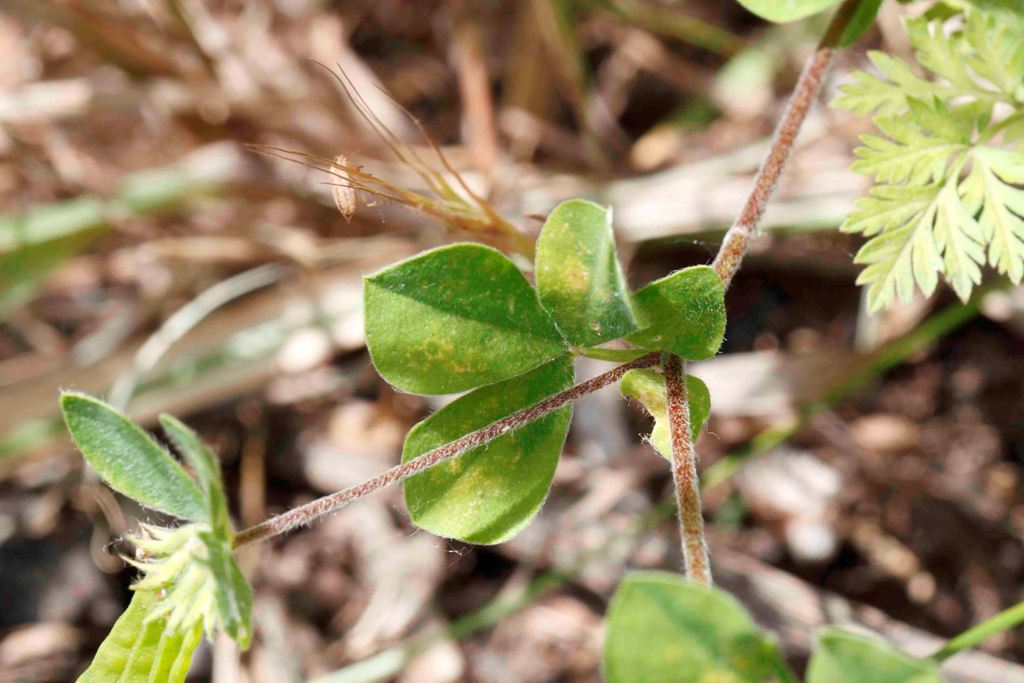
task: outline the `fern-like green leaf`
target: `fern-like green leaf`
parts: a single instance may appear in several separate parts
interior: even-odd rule
[[[966,67],[964,38],[960,32],[946,32],[941,22],[929,22],[925,17],[906,20],[905,25],[912,44],[915,48],[915,55],[918,62],[929,71],[939,76],[947,82],[948,90],[960,96],[974,94],[984,97],[992,96],[989,92],[981,87],[971,76]]]
[[[897,298],[908,300],[916,287],[929,296],[942,276],[963,300],[981,280],[981,269],[986,262],[1018,284],[1024,277],[1024,169],[1024,19],[998,0],[974,4],[953,2],[954,16],[941,19],[923,17],[905,22],[917,60],[935,79],[922,79],[904,62],[877,52],[869,56],[881,76],[860,72],[833,103],[862,115],[875,112],[880,135],[864,135],[852,170],[873,177],[878,184],[860,201],[841,229],[870,237],[854,259],[865,266],[857,282],[868,287],[868,304],[871,311],[888,306]]]
[[[1001,11],[997,13],[969,12],[964,35],[974,54],[966,55],[966,62],[977,75],[997,88],[1004,101],[1024,103],[1024,41],[1020,38],[1024,30],[1024,20],[1019,6],[1016,12]]]
[[[933,233],[933,226],[941,195],[941,186],[934,185],[926,187],[931,198],[921,206],[916,201],[912,206],[921,208],[906,213],[906,204],[902,204],[898,198],[904,188],[889,186],[890,196],[898,199],[881,199],[875,194],[873,203],[852,216],[846,230],[854,230],[858,220],[874,221],[885,220],[875,210],[884,216],[903,215],[906,219],[894,226],[890,220],[884,230],[863,246],[854,261],[865,266],[856,283],[868,286],[869,309],[875,310],[891,303],[897,295],[904,302],[912,297],[915,280],[924,293],[931,294],[937,283],[937,274],[942,268],[942,261]]]
[[[1024,276],[1024,191],[1013,185],[1024,183],[1024,154],[1010,150],[981,147],[972,153],[973,167],[961,185],[961,189],[967,209],[972,214],[978,214],[982,237],[988,242],[988,258],[989,264],[1008,276],[1014,284],[1019,284]]]
[[[894,116],[907,109],[907,98],[913,98],[923,101],[935,99],[946,101],[955,98],[956,90],[943,85],[931,82],[916,75],[910,67],[899,59],[878,51],[870,51],[868,57],[884,78],[865,72],[853,73],[854,82],[840,86],[841,95],[833,101],[833,105],[864,116],[876,113],[880,116]]]
[[[881,183],[907,183],[911,185],[922,185],[940,181],[945,175],[951,157],[968,149],[971,131],[963,125],[967,122],[949,114],[938,100],[931,105],[915,100],[909,100],[910,112],[905,116],[880,118],[875,123],[886,136],[865,135],[860,138],[864,145],[856,150],[857,159],[851,168],[856,172],[874,176]]]
[[[974,286],[981,283],[981,265],[985,263],[984,240],[980,226],[957,195],[954,183],[950,182],[941,190],[935,217],[934,234],[937,247],[943,256],[943,272],[947,281],[962,300],[967,300]]]

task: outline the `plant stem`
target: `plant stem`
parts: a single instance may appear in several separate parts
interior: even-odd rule
[[[799,131],[821,86],[840,38],[848,23],[859,0],[846,0],[837,11],[815,50],[806,63],[788,102],[784,115],[775,131],[769,151],[755,177],[752,189],[736,222],[727,232],[713,265],[724,285],[727,289],[757,233],[758,225],[794,146]]]
[[[929,658],[937,662],[941,662],[963,650],[975,647],[988,638],[1019,625],[1024,622],[1024,601],[1005,610],[948,641],[943,647],[933,654]]]
[[[727,231],[713,264],[724,288],[728,288],[752,242],[757,236],[758,226],[794,146],[801,127],[820,89],[836,48],[860,0],[845,0],[835,14],[813,53],[805,64],[787,105],[785,112],[774,133],[769,150],[754,179],[752,189],[734,225]],[[692,580],[711,585],[711,577],[704,534],[696,466],[696,455],[691,441],[683,364],[677,356],[669,355],[664,363],[668,408],[672,438],[673,472],[679,509],[683,548],[687,574]]]
[[[667,409],[671,433],[672,468],[675,493],[678,509],[686,575],[691,581],[710,586],[712,581],[704,530],[696,462],[696,453],[692,443],[683,360],[674,354],[665,354],[662,362],[665,380]]]
[[[544,416],[586,395],[617,381],[629,370],[653,366],[658,363],[659,353],[653,352],[633,361],[621,365],[512,414],[493,423],[390,469],[366,481],[302,505],[240,532],[232,542],[235,548],[286,533],[340,509],[372,492],[467,452]]]

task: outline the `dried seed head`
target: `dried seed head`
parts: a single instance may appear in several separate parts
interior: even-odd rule
[[[336,207],[347,221],[351,221],[357,206],[357,196],[356,191],[349,183],[350,177],[346,169],[348,165],[345,155],[337,155],[335,159],[331,171],[340,182],[332,185],[332,194]]]

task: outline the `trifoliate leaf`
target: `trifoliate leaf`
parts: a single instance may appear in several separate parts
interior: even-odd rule
[[[616,254],[611,209],[587,201],[575,199],[561,203],[549,214],[537,242],[536,259],[536,282],[541,302],[568,341],[576,346],[594,346],[623,336],[638,329],[624,275]]]
[[[383,378],[401,390],[423,394],[439,394],[460,392],[519,375],[566,352],[568,347],[548,314],[542,309],[535,290],[511,261],[494,249],[477,244],[463,243],[430,250],[367,277],[364,284],[365,326],[368,348],[375,366]]]

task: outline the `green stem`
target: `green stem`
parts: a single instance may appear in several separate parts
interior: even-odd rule
[[[989,619],[971,628],[950,640],[929,658],[935,661],[941,662],[963,650],[974,648],[989,638],[1024,623],[1024,601],[1009,608]]]

